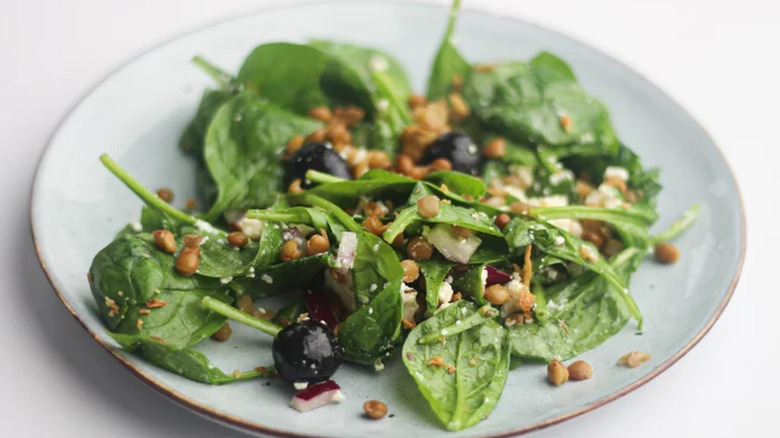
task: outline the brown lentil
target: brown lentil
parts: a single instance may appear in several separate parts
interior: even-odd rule
[[[366,231],[377,236],[380,236],[387,230],[388,226],[382,223],[382,221],[376,216],[371,215],[362,222],[362,225]]]
[[[421,216],[425,218],[431,218],[436,216],[439,212],[439,203],[440,199],[434,195],[427,195],[417,201],[417,205],[418,211]]]
[[[455,225],[451,227],[451,234],[455,237],[461,239],[465,239],[469,237],[473,232],[473,230],[463,227]]]
[[[167,203],[171,203],[172,202],[174,198],[174,194],[172,190],[166,187],[161,187],[163,188],[158,189],[156,193],[158,197]]]
[[[370,400],[365,402],[363,406],[366,416],[371,419],[376,420],[383,418],[387,414],[388,410],[386,404],[380,401],[376,400]]]
[[[305,191],[301,186],[301,179],[294,179],[290,184],[288,187],[288,193],[293,194],[297,194],[302,193]]]
[[[281,261],[286,262],[299,259],[302,255],[302,251],[298,247],[298,243],[294,240],[289,240],[284,243],[281,249],[280,256]]]
[[[416,237],[410,240],[407,245],[407,256],[411,259],[417,261],[426,260],[430,258],[433,254],[433,247],[425,238],[420,236],[421,237]]]
[[[249,238],[243,232],[239,231],[235,231],[228,234],[227,236],[227,240],[231,246],[239,248],[245,247],[249,242]]]
[[[196,234],[187,234],[183,236],[183,242],[185,247],[190,248],[198,248],[203,240],[203,236]]]
[[[180,252],[176,260],[176,269],[178,273],[184,276],[191,276],[197,271],[199,264],[199,258],[200,250],[196,248],[189,248],[185,247]]]
[[[431,163],[429,167],[434,170],[445,171],[451,170],[452,169],[452,165],[450,161],[448,159],[444,158],[438,158],[431,162]]]
[[[359,178],[369,170],[369,168],[368,163],[364,161],[355,165],[351,170],[352,175],[354,179],[358,179]]]
[[[408,259],[404,259],[401,263],[404,272],[403,277],[403,283],[411,283],[415,281],[419,276],[419,267],[415,261]]]
[[[408,106],[412,109],[419,107],[425,106],[427,104],[427,100],[424,96],[417,94],[413,94],[411,95],[410,95],[407,101]]]
[[[419,167],[415,167],[409,172],[408,176],[413,179],[417,180],[421,180],[425,177],[427,173],[425,168]]]
[[[524,214],[528,214],[530,207],[529,205],[520,201],[515,201],[510,204],[510,211],[514,213]]]
[[[621,357],[618,361],[618,365],[626,365],[629,367],[634,368],[650,360],[652,358],[649,354],[635,350]]]
[[[332,117],[332,112],[328,107],[324,106],[317,106],[309,109],[308,114],[309,117],[318,120],[322,121],[323,123],[327,123],[331,121]]]
[[[497,305],[501,305],[505,303],[509,298],[509,293],[507,289],[503,285],[495,284],[490,286],[485,290],[484,295],[485,299],[492,304]]]
[[[391,162],[386,152],[380,151],[373,151],[369,152],[367,161],[369,168],[374,169],[386,169],[391,166]]]
[[[403,174],[408,174],[414,167],[414,163],[410,156],[404,154],[400,154],[397,158],[396,163],[396,170]]]
[[[568,365],[569,378],[572,380],[584,380],[590,378],[593,374],[593,370],[591,366],[586,362],[582,360],[578,360]]]
[[[329,240],[325,231],[321,229],[319,234],[314,235],[309,238],[306,244],[306,252],[307,256],[312,256],[318,254],[323,253],[328,251],[330,247]]]
[[[253,301],[249,294],[246,294],[239,297],[236,304],[237,309],[245,313],[252,314],[254,313],[255,309]]]
[[[547,371],[548,373],[548,378],[549,382],[556,386],[558,386],[568,381],[569,377],[569,370],[561,363],[557,360],[553,360],[548,363]]]
[[[197,202],[194,198],[190,198],[185,201],[185,209],[190,210],[194,210],[197,206]]]
[[[576,180],[576,191],[580,199],[583,200],[594,190],[593,186],[589,183],[582,180]]]
[[[339,107],[335,108],[333,117],[343,122],[347,127],[351,127],[359,122],[363,119],[365,115],[365,111],[361,108],[353,105],[350,105],[346,107]]]
[[[337,152],[352,141],[351,135],[343,123],[335,123],[330,125],[326,129],[326,139],[332,142],[335,150],[336,148]]]
[[[497,159],[503,158],[506,153],[506,144],[505,140],[500,138],[496,138],[489,142],[483,149],[483,153],[486,158]]]
[[[452,88],[457,91],[458,91],[462,88],[463,82],[463,77],[459,75],[454,75],[452,78]]]
[[[215,332],[212,336],[213,339],[217,341],[223,342],[228,340],[232,334],[232,329],[228,322],[225,322],[220,329]]]
[[[326,130],[321,128],[314,131],[305,137],[304,144],[315,142],[324,142],[326,137]]]
[[[602,248],[605,242],[599,234],[589,230],[583,231],[582,237],[583,239],[591,242],[597,248]]]
[[[153,236],[156,246],[161,250],[169,254],[172,254],[176,252],[177,246],[174,235],[171,231],[167,230],[157,230],[153,232]]]
[[[511,221],[511,217],[507,214],[505,213],[501,213],[495,217],[495,224],[499,229],[503,230],[506,225]]]
[[[465,101],[459,93],[450,93],[449,98],[449,102],[451,106],[451,115],[453,120],[459,121],[465,119],[469,114],[470,110],[468,106]]]
[[[300,135],[296,135],[289,140],[286,146],[285,150],[288,155],[292,155],[303,146],[304,142],[304,138]]]
[[[680,252],[678,248],[674,245],[670,243],[660,243],[655,246],[654,253],[655,257],[659,262],[667,264],[671,264],[677,262],[680,257]]]

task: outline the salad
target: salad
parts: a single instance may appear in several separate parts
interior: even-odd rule
[[[105,154],[101,162],[145,202],[139,221],[125,227],[93,260],[87,279],[109,335],[123,348],[156,365],[196,382],[223,384],[259,378],[280,378],[290,383],[293,407],[305,411],[342,398],[336,372],[344,362],[382,370],[390,357],[399,355],[421,394],[447,429],[462,430],[482,421],[499,401],[513,358],[548,364],[552,383],[591,377],[592,368],[581,360],[566,368],[560,363],[600,345],[633,319],[641,330],[643,317],[629,290],[630,276],[655,247],[658,258],[671,263],[679,254],[668,242],[692,224],[699,208],[695,205],[666,231],[653,237],[648,230],[657,218],[658,170],[643,167],[638,156],[620,141],[604,105],[580,85],[569,65],[546,51],[528,60],[478,64],[466,60],[452,43],[459,2],[455,0],[442,42],[433,60],[425,96],[413,93],[402,66],[386,52],[339,42],[316,40],[303,44],[280,42],[257,46],[234,75],[197,56],[193,63],[215,79],[215,88],[206,91],[180,142],[180,149],[196,163],[200,210],[174,207],[170,189],[148,190]],[[273,338],[273,364],[231,372],[218,369],[195,345],[229,339],[232,323],[246,324]],[[388,408],[373,400],[367,416],[380,419]],[[262,299],[284,296],[289,304],[271,310]],[[621,360],[638,364],[648,356],[636,351]]]

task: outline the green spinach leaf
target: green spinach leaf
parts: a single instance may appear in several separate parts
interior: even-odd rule
[[[471,302],[459,301],[438,312],[432,317],[418,325],[405,340],[403,351],[403,361],[418,387],[436,415],[449,430],[462,430],[478,423],[488,415],[498,401],[503,390],[509,368],[510,360],[507,330],[491,318],[480,318],[477,324],[464,331],[457,332],[458,322],[479,316],[477,309]],[[421,339],[431,335],[436,337],[449,328],[457,333],[447,337],[445,342],[420,343]],[[430,363],[440,363],[445,366],[435,366]]]
[[[443,38],[433,62],[427,85],[427,96],[429,100],[434,100],[446,97],[451,89],[454,76],[460,76],[461,79],[465,78],[471,69],[470,65],[458,51],[453,42],[453,35],[456,22],[460,7],[460,0],[455,0],[452,4],[445,32]]]
[[[419,261],[418,265],[425,281],[426,314],[431,315],[436,311],[439,305],[438,299],[440,290],[449,272],[456,264],[439,256],[435,256],[425,260]]]

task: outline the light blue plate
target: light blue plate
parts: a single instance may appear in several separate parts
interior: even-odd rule
[[[461,434],[442,430],[399,361],[390,362],[382,373],[347,365],[336,376],[347,397],[345,402],[301,415],[287,406],[291,391],[278,381],[268,387],[252,381],[217,387],[191,382],[115,350],[94,310],[86,276],[92,257],[126,224],[137,219],[142,204],[98,163],[98,156],[106,151],[149,187],[172,186],[180,204],[194,193],[194,165],[176,149],[177,137],[194,112],[202,91],[213,83],[188,61],[197,53],[235,70],[244,56],[258,43],[282,40],[301,41],[307,37],[333,38],[380,47],[395,55],[409,71],[416,89],[421,90],[448,13],[443,7],[353,2],[304,5],[265,11],[205,28],[160,46],[126,64],[97,86],[72,112],[56,132],[40,164],[33,195],[32,225],[40,260],[63,303],[92,336],[141,380],[194,410],[234,426],[270,435],[348,437],[368,436],[505,436],[543,427],[577,415],[615,399],[652,379],[695,345],[714,323],[733,292],[744,255],[744,219],[736,183],[719,151],[703,128],[663,92],[618,62],[565,36],[514,19],[465,10],[458,24],[459,45],[469,60],[483,62],[529,57],[541,50],[549,50],[571,63],[584,85],[609,106],[621,138],[641,155],[646,165],[661,167],[664,190],[660,198],[659,231],[695,202],[703,203],[700,221],[677,242],[683,254],[679,263],[668,267],[646,261],[632,280],[632,291],[645,316],[645,331],[637,337],[633,322],[602,346],[582,356],[596,369],[592,379],[554,388],[545,383],[545,366],[527,364],[511,372],[501,401],[487,420]],[[271,363],[269,337],[238,329],[229,343],[204,347],[224,370],[233,370]],[[394,417],[375,422],[362,418],[362,403],[370,398],[386,401]],[[634,369],[615,366],[620,355],[635,349],[651,353],[652,361]]]

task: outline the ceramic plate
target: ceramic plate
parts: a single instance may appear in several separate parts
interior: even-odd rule
[[[208,27],[157,47],[123,66],[92,90],[59,127],[41,161],[34,187],[32,210],[33,229],[40,260],[63,303],[91,335],[135,375],[164,394],[201,413],[234,426],[270,435],[348,437],[373,435],[436,436],[506,436],[553,424],[613,400],[653,378],[687,352],[710,328],[731,297],[741,265],[744,246],[744,220],[735,180],[711,138],[691,116],[655,86],[610,57],[560,34],[513,19],[470,10],[463,10],[458,29],[459,45],[468,59],[477,62],[528,58],[540,50],[549,50],[569,62],[587,89],[604,101],[610,109],[620,137],[640,154],[647,166],[661,166],[664,189],[659,202],[661,217],[656,230],[664,228],[694,202],[703,204],[700,221],[677,241],[683,258],[672,267],[646,262],[632,279],[632,291],[646,318],[643,334],[637,337],[634,323],[596,349],[581,356],[596,369],[593,379],[553,389],[545,382],[545,366],[527,364],[511,372],[500,403],[485,422],[460,433],[445,432],[435,419],[400,362],[392,361],[382,373],[347,365],[336,376],[347,396],[347,401],[301,415],[287,406],[291,391],[279,381],[267,386],[251,381],[219,387],[191,382],[115,349],[96,313],[85,275],[95,253],[110,241],[118,229],[137,218],[142,203],[97,162],[100,154],[107,151],[148,187],[172,186],[179,201],[194,195],[194,164],[176,149],[177,137],[194,112],[202,92],[213,83],[189,62],[198,53],[229,69],[236,69],[245,55],[258,43],[283,40],[298,41],[311,37],[339,39],[382,48],[397,57],[407,69],[417,90],[421,90],[448,14],[444,7],[403,3],[349,2],[301,5],[264,11]],[[203,347],[222,369],[233,370],[271,363],[269,339],[247,330],[238,330],[228,343]],[[370,398],[386,401],[394,417],[379,422],[362,419],[362,403]],[[652,361],[634,369],[615,366],[620,355],[635,349],[651,353]]]

